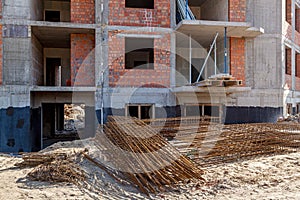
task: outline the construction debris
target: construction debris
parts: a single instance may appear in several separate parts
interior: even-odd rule
[[[27,153],[22,155],[23,162],[15,164],[20,167],[36,167],[27,175],[30,180],[38,181],[59,182],[68,182],[72,183],[77,184],[82,181],[86,178],[84,171],[76,164],[76,159],[83,154],[83,153],[87,151],[86,149],[78,152],[67,152],[69,153],[61,152],[34,153]]]
[[[187,182],[195,179],[205,181],[202,177],[203,171],[196,166],[191,160],[181,154],[157,132],[147,124],[135,118],[115,117],[108,117],[108,122],[104,125],[103,129],[99,129],[95,137],[89,144],[97,148],[92,148],[91,152],[86,150],[74,153],[48,152],[23,154],[23,162],[18,166],[37,166],[34,170],[27,175],[32,180],[56,182],[69,182],[77,184],[85,179],[85,173],[78,166],[78,157],[88,160],[91,164],[95,165],[108,173],[111,177],[120,182],[128,182],[137,187],[142,192],[146,194],[161,192],[176,187],[177,184]]]
[[[215,86],[224,87],[234,86],[238,86],[242,85],[242,80],[238,80],[234,77],[232,75],[226,74],[218,74],[213,76],[212,76],[207,79],[203,80],[204,81],[197,82],[193,84],[194,86],[203,87]]]

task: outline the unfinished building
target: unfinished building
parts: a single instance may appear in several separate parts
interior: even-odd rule
[[[36,151],[58,140],[65,140],[78,137],[83,138],[92,136],[98,123],[103,123],[108,115],[134,116],[141,119],[186,116],[207,116],[222,123],[273,122],[280,116],[297,112],[300,108],[300,69],[299,45],[300,5],[299,0],[254,0],[149,0],[145,1],[119,0],[0,0],[1,27],[0,42],[0,115],[0,151],[10,152],[27,151]],[[229,87],[197,84],[218,74],[229,74],[239,83]],[[77,112],[82,113],[73,118],[68,117],[67,112]]]

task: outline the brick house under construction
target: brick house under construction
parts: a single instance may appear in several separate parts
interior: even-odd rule
[[[273,122],[280,116],[297,112],[300,108],[300,6],[299,0],[188,0],[147,0],[141,1],[122,0],[0,0],[0,107],[0,152],[36,151],[58,140],[65,138],[61,135],[56,137],[57,132],[64,133],[66,105],[83,105],[84,112],[83,127],[79,134],[82,139],[93,135],[97,123],[104,121],[107,115],[135,116],[139,118],[152,118],[186,116],[209,116],[214,117],[225,123],[264,122]],[[214,75],[226,73],[241,81],[241,85],[229,87],[202,87],[195,84]]]

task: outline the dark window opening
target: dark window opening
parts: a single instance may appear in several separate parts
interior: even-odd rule
[[[204,115],[207,116],[215,117],[219,117],[219,106],[204,106]]]
[[[125,0],[125,7],[130,8],[139,8],[154,9],[154,0]]]
[[[52,11],[46,10],[45,13],[45,21],[58,22],[60,22],[60,11]]]
[[[127,108],[127,116],[139,118],[137,119],[148,119],[153,118],[154,114],[154,110],[152,110],[153,106],[154,105],[146,104],[138,104],[134,105],[128,105]]]
[[[139,118],[138,110],[138,106],[128,106],[128,113],[130,117],[134,117]]]
[[[61,58],[46,58],[46,86],[60,86],[61,76],[60,68],[61,64]]]
[[[154,40],[150,38],[125,38],[125,69],[154,69],[154,64],[153,66],[154,60]]]
[[[141,119],[150,119],[151,117],[151,107],[153,106],[141,106]]]

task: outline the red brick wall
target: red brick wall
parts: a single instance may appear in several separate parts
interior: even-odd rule
[[[136,26],[147,26],[158,27],[156,26],[163,27],[170,27],[170,0],[154,0],[154,9],[132,8],[125,8],[125,0],[109,0],[109,24],[112,25]]]
[[[76,23],[82,23],[91,24],[95,23],[95,0],[71,0],[70,8],[71,12],[71,22]]]
[[[245,39],[239,38],[230,38],[230,59],[231,75],[232,75],[238,79],[243,81],[243,85],[244,85],[245,79]]]
[[[246,0],[228,0],[229,6],[229,21],[241,22],[245,22],[246,20]]]
[[[287,75],[291,75],[292,69],[292,59],[291,54],[292,56],[291,51],[291,49],[286,49],[285,52],[285,72]]]
[[[162,87],[170,87],[170,39],[171,41],[170,35],[166,35],[161,38],[154,38],[154,69],[125,69],[125,38],[117,36],[118,31],[109,33],[109,41],[108,45],[109,49],[109,83],[111,87],[149,87],[153,88]]]
[[[95,86],[95,59],[94,55],[95,39],[93,34],[71,34],[71,85],[74,86]]]
[[[230,58],[230,69],[231,75],[232,75],[238,79],[243,81],[243,86],[245,82],[245,39],[239,38],[230,38],[230,50],[229,48],[230,54],[229,52]],[[229,8],[229,21],[240,22],[245,22],[246,20],[246,0],[228,0]]]
[[[0,0],[0,19],[2,19],[2,0]]]
[[[0,85],[4,84],[3,83],[3,72],[2,74],[3,69],[3,65],[2,60],[3,62],[3,58],[2,54],[3,56],[3,51],[1,50],[3,50],[2,35],[2,25],[0,25]]]
[[[286,0],[286,12],[285,10],[286,21],[290,24],[292,24],[292,2],[291,4],[292,0]]]

